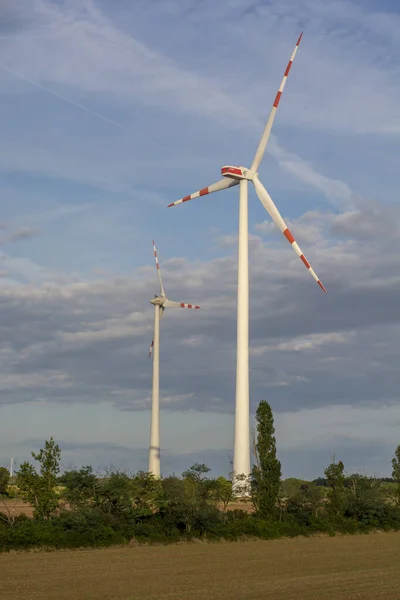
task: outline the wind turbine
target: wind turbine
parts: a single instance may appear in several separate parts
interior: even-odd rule
[[[277,110],[287,78],[299,46],[303,34],[301,34],[297,42],[284,74],[250,169],[242,166],[223,166],[221,172],[223,179],[167,206],[171,207],[205,195],[239,185],[239,225],[238,248],[238,279],[237,302],[237,356],[234,461],[233,468],[235,476],[242,475],[248,476],[250,472],[249,382],[249,287],[248,264],[248,188],[249,182],[253,183],[257,196],[266,210],[323,291],[327,292],[299,247],[267,191],[259,179],[257,171],[263,157],[270,135]]]
[[[160,286],[160,295],[154,297],[150,302],[154,307],[154,333],[149,352],[149,358],[153,355],[152,405],[151,412],[150,448],[149,449],[149,467],[148,471],[156,477],[160,477],[160,427],[159,404],[159,333],[160,321],[163,316],[165,308],[178,308],[199,309],[199,306],[171,301],[167,299],[162,281],[159,263],[155,244],[153,239],[153,247],[155,260]]]

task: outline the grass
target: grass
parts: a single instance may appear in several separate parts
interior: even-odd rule
[[[156,546],[74,551],[0,554],[0,599],[7,600],[22,598],[30,600],[262,600],[400,600],[400,532],[351,536],[319,537],[233,543],[197,544],[185,544],[167,547]]]

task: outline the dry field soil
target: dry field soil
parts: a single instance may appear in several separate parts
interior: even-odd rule
[[[197,543],[172,546],[115,548],[96,550],[0,554],[0,600],[206,600],[400,600],[400,532],[359,536],[318,537],[303,539],[206,544]]]

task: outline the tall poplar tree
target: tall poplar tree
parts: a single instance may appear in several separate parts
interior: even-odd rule
[[[397,484],[396,495],[397,504],[400,505],[400,446],[399,444],[395,452],[395,456],[392,460],[392,476]]]
[[[259,403],[256,414],[256,435],[254,441],[254,452],[256,459],[256,464],[253,466],[251,479],[252,497],[253,503],[258,513],[267,518],[271,517],[275,511],[276,504],[279,492],[281,473],[281,464],[276,455],[276,444],[273,414],[270,405],[264,400]]]

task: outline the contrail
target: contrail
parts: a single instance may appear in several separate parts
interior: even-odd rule
[[[24,74],[23,74],[1,64],[0,68],[8,72],[18,78],[29,83],[45,92],[46,92],[67,103],[88,113],[101,119],[106,122],[115,126],[124,131],[140,138],[145,141],[150,143],[160,148],[164,148],[160,144],[149,138],[144,136],[137,132],[132,130],[117,122],[89,108],[82,104],[60,94],[40,83],[33,80]]]

